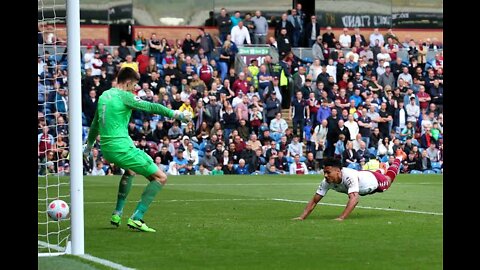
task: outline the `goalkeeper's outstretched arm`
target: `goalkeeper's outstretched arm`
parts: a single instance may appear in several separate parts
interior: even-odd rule
[[[136,109],[172,118],[183,121],[191,121],[191,115],[186,113],[181,112],[177,110],[172,110],[160,104],[148,102],[143,100],[129,92],[126,91],[122,93],[121,98],[125,105],[133,109]]]

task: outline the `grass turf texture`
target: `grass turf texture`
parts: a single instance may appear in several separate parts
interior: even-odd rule
[[[302,202],[275,201],[274,198],[301,201],[307,201],[311,199],[322,177],[317,175],[297,176],[266,176],[220,176],[170,177],[166,186],[157,196],[145,216],[147,224],[156,229],[158,233],[140,233],[127,228],[126,220],[133,210],[147,182],[145,178],[137,176],[127,202],[121,226],[115,229],[109,223],[111,213],[115,205],[119,177],[85,177],[84,184],[85,206],[85,253],[136,269],[243,269],[335,269],[340,268],[351,269],[443,269],[443,215],[435,215],[357,208],[343,223],[333,220],[341,213],[348,198],[343,194],[330,190],[321,203],[339,204],[343,206],[319,205],[305,221],[293,221],[289,219],[300,215],[306,205]],[[441,175],[400,175],[387,192],[361,197],[358,206],[363,206],[443,213],[443,181]]]
[[[107,270],[112,268],[101,265],[95,263],[90,261],[84,260],[72,255],[63,255],[65,256],[47,257],[42,257],[38,258],[38,270]]]

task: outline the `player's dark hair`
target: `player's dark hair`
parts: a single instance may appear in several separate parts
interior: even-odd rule
[[[342,168],[342,164],[340,159],[328,157],[324,159],[324,163],[323,165],[324,167],[328,166],[340,168],[340,169]]]
[[[129,67],[125,67],[121,69],[120,69],[117,75],[117,83],[120,84],[124,83],[129,80],[139,81],[140,79],[140,75],[133,69]]]

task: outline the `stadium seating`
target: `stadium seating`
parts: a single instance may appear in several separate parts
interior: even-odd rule
[[[102,44],[107,45],[107,43],[105,39],[94,39],[94,45],[98,45],[100,43],[104,43]]]
[[[88,46],[92,45],[93,47],[94,43],[94,40],[89,38],[84,38],[83,40],[82,38],[80,42],[82,46]]]

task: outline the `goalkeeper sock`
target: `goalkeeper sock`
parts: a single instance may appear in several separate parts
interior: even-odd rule
[[[134,176],[130,175],[125,175],[124,173],[121,178],[119,184],[116,207],[114,213],[120,216],[122,215],[123,209],[126,202],[126,199],[131,189],[133,181]]]
[[[162,189],[163,186],[158,182],[156,181],[151,181],[146,187],[136,208],[131,218],[134,220],[139,220],[143,219],[143,217],[149,206],[158,192]]]

